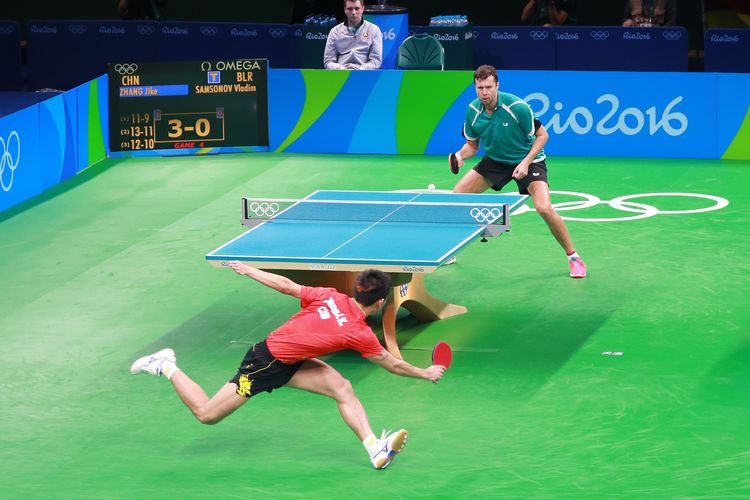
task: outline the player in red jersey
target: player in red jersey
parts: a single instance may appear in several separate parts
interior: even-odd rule
[[[365,358],[395,374],[438,382],[446,369],[439,365],[419,368],[391,355],[381,345],[364,319],[383,307],[390,288],[390,277],[380,270],[366,270],[357,277],[354,299],[333,289],[302,286],[285,277],[253,268],[234,260],[229,265],[237,274],[244,275],[284,294],[300,299],[302,309],[263,341],[257,343],[247,352],[236,375],[215,394],[209,398],[202,388],[177,367],[174,350],[167,348],[136,360],[130,368],[131,374],[146,373],[158,376],[164,375],[170,380],[179,396],[201,423],[216,424],[260,392],[268,392],[284,386],[305,390],[335,399],[343,419],[363,443],[376,470],[385,468],[403,448],[409,434],[403,429],[376,437],[371,428],[367,415],[350,382],[331,366],[316,357],[345,349],[357,350]]]

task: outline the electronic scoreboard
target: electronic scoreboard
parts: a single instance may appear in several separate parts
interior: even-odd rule
[[[115,152],[133,152],[137,151],[268,146],[268,126],[267,59],[242,59],[238,60],[225,60],[108,64],[109,123],[110,151]]]

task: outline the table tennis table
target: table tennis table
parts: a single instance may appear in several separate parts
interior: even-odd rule
[[[382,313],[383,335],[386,347],[391,354],[401,358],[396,336],[396,316],[400,307],[404,307],[422,323],[466,313],[466,307],[444,302],[432,296],[425,288],[424,275],[438,269],[474,240],[499,235],[510,229],[510,214],[524,203],[528,196],[516,194],[458,194],[429,191],[392,192],[319,190],[300,200],[253,198],[242,198],[242,223],[249,227],[247,231],[206,255],[206,260],[215,267],[227,267],[229,261],[238,260],[254,267],[283,275],[302,285],[333,287],[352,296],[356,277],[363,269],[376,268],[388,273],[392,279],[392,288]]]

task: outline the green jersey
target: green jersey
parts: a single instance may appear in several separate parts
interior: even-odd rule
[[[467,109],[463,132],[465,137],[470,140],[479,141],[488,157],[498,162],[515,165],[521,162],[529,152],[535,139],[536,130],[533,112],[527,102],[512,94],[498,92],[497,106],[490,117],[479,98],[475,99]],[[543,148],[532,162],[540,161],[545,159],[545,154]]]

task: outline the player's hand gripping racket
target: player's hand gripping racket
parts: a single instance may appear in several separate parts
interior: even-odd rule
[[[458,174],[459,170],[459,168],[458,159],[454,153],[451,153],[449,156],[450,169],[451,171],[454,175]]]
[[[449,344],[443,341],[437,343],[433,349],[432,356],[432,361],[433,365],[442,365],[447,369],[450,367],[452,359],[452,352],[451,348]]]

